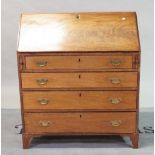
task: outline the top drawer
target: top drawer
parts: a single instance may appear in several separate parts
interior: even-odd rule
[[[132,56],[125,56],[107,55],[109,56],[106,55],[102,56],[26,56],[26,69],[29,70],[40,70],[59,69],[99,69],[116,69],[121,68],[123,69],[132,68]]]

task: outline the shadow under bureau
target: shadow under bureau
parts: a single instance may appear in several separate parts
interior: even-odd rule
[[[48,135],[125,135],[130,137],[134,148],[138,148],[138,133],[139,89],[139,81],[140,49],[137,25],[136,13],[132,12],[117,12],[113,13],[82,13],[38,14],[22,14],[18,42],[18,48],[17,52],[19,76],[21,104],[23,131],[23,148],[29,148],[30,142],[33,137]]]

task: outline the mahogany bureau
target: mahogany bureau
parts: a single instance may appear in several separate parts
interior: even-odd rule
[[[114,135],[129,136],[132,142],[133,148],[138,148],[138,138],[139,84],[140,48],[137,24],[136,13],[132,12],[117,12],[109,13],[88,13],[32,14],[22,14],[19,34],[17,55],[18,59],[18,63],[20,90],[22,118],[23,130],[23,148],[29,148],[30,142],[33,137],[48,135]]]

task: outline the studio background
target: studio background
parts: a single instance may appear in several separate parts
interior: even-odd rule
[[[143,0],[139,1],[131,0],[74,0],[28,0],[24,1],[18,0],[2,0],[2,108],[7,109],[11,108],[12,109],[16,109],[20,108],[19,91],[18,77],[17,68],[17,60],[16,55],[18,30],[19,28],[20,14],[26,12],[50,13],[63,12],[110,12],[135,11],[137,12],[139,32],[140,36],[141,50],[141,69],[140,92],[140,108],[152,108],[154,104],[153,99],[154,92],[153,91],[153,81],[154,77],[153,76],[154,40],[153,36],[154,32],[153,11],[153,0]]]

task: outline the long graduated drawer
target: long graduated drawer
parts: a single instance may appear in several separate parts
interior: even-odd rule
[[[102,72],[100,73],[92,72],[90,73],[23,73],[21,74],[22,80],[22,88],[82,88],[96,88],[96,87],[100,88],[105,87],[109,88],[116,87],[116,88],[121,87],[127,87],[136,88],[137,86],[137,73],[135,72]]]

